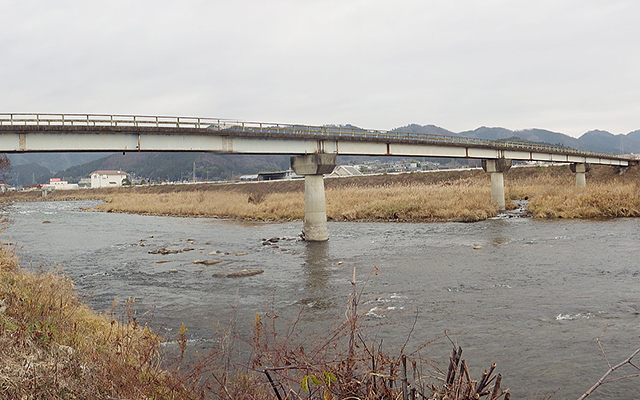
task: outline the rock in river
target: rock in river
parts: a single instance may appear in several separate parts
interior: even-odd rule
[[[217,273],[213,274],[213,277],[222,278],[232,278],[247,277],[262,274],[265,270],[255,269],[251,269],[249,270],[245,269],[238,271],[229,271]]]
[[[192,264],[201,264],[209,266],[209,265],[213,265],[218,264],[223,262],[220,260],[196,260],[192,262],[194,263]]]

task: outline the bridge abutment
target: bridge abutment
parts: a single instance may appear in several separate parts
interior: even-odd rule
[[[504,179],[503,174],[511,168],[512,160],[508,159],[500,158],[498,159],[482,159],[482,166],[484,171],[491,174],[491,198],[493,203],[497,206],[498,210],[503,211],[506,209],[504,183]]]
[[[576,174],[576,186],[581,187],[586,187],[586,174],[590,169],[590,165],[587,163],[574,163],[569,165],[572,172]]]
[[[324,241],[328,240],[328,234],[326,212],[326,204],[324,186],[324,179],[323,175],[331,173],[336,165],[336,154],[323,154],[317,153],[308,155],[291,157],[291,166],[296,174],[304,176],[305,180],[305,216],[303,230],[305,240],[310,241]]]

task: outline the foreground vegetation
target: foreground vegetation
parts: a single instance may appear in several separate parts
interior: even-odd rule
[[[118,321],[107,315],[98,315],[79,301],[70,279],[50,272],[33,273],[21,268],[13,249],[2,246],[0,255],[0,399],[80,399],[129,398],[133,399],[156,398],[184,398],[185,385],[173,375],[167,373],[159,367],[159,337],[144,327],[138,325],[129,313],[129,321]]]
[[[392,221],[415,222],[444,221],[476,221],[495,216],[496,210],[490,199],[490,177],[481,170],[431,172],[325,179],[328,219],[336,221]],[[106,201],[97,207],[98,211],[181,216],[231,218],[262,220],[298,220],[304,218],[304,185],[301,180],[293,181],[261,182],[238,184],[214,184],[154,186],[76,191],[57,191],[44,198],[50,200],[95,198]],[[640,217],[640,200],[638,185],[640,174],[637,167],[624,170],[603,166],[594,166],[587,176],[587,188],[575,187],[575,176],[567,166],[513,168],[505,175],[506,197],[511,200],[529,200],[528,211],[536,218]],[[1,201],[28,200],[40,200],[39,192],[31,193],[8,193],[1,197]],[[515,208],[514,203],[507,201],[507,208]]]
[[[291,399],[328,400],[338,399],[371,400],[435,400],[510,399],[510,394],[494,364],[482,372],[472,371],[463,358],[461,347],[454,347],[446,369],[442,370],[421,355],[433,341],[424,342],[415,349],[402,348],[394,352],[384,351],[382,340],[367,337],[361,326],[357,309],[361,293],[353,280],[353,291],[347,302],[346,319],[335,328],[313,339],[296,328],[298,320],[277,330],[275,314],[256,315],[251,338],[241,339],[235,331],[223,331],[212,352],[205,356],[195,355],[195,362],[181,371],[183,357],[187,348],[186,329],[183,325],[175,339],[181,351],[177,366],[167,370],[159,352],[160,338],[148,329],[139,325],[132,312],[133,300],[125,302],[124,320],[115,320],[112,314],[97,314],[79,301],[69,278],[50,272],[35,273],[20,267],[13,249],[2,246],[0,250],[0,399],[103,399],[112,400],[155,399],[198,400],[210,399],[239,400]],[[633,360],[640,348],[610,369],[578,399],[585,399],[604,383],[637,377],[634,370],[629,375],[608,379],[610,374],[626,366],[635,367]],[[239,346],[244,346],[249,357],[238,355]]]
[[[163,369],[159,350],[160,338],[137,322],[132,311],[133,301],[125,302],[124,320],[115,320],[113,314],[97,314],[78,300],[70,279],[51,272],[34,273],[20,267],[14,249],[3,246],[0,250],[0,399],[223,399],[230,400],[285,399],[359,399],[366,400],[417,399],[509,399],[509,393],[501,388],[501,375],[494,375],[495,364],[476,380],[472,380],[459,348],[454,350],[447,373],[437,373],[434,380],[431,365],[422,359],[419,351],[393,356],[382,351],[382,343],[368,342],[358,324],[358,294],[355,289],[349,301],[348,318],[324,339],[312,341],[294,336],[295,324],[286,328],[287,334],[279,339],[273,318],[264,320],[256,315],[252,339],[241,341],[232,331],[223,334],[217,347],[206,357],[197,357],[189,369]],[[243,343],[251,357],[250,365],[238,365],[238,355],[233,350]],[[180,362],[186,349],[186,328],[182,326],[176,339],[181,351]]]

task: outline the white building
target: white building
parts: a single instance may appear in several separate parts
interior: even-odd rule
[[[67,190],[78,189],[78,184],[70,184],[66,181],[63,181],[59,178],[50,178],[50,181],[48,185],[44,185],[47,190]]]
[[[122,186],[122,181],[127,177],[127,173],[123,171],[109,170],[99,170],[91,173],[91,188],[113,187],[117,187]]]
[[[357,176],[361,176],[363,175],[361,171],[356,167],[355,166],[343,165],[337,165],[331,174],[329,174],[329,177],[336,177]]]

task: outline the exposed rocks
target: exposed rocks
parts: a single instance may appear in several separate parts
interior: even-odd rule
[[[159,248],[156,250],[148,252],[150,254],[159,254],[163,255],[174,254],[182,253],[184,251],[182,250],[176,250],[178,249],[171,250],[164,248]]]
[[[295,238],[285,237],[281,238],[277,237],[271,237],[273,238],[265,239],[266,238],[261,239],[261,242],[263,246],[273,245],[281,241],[295,241],[299,239]]]
[[[224,262],[220,260],[195,260],[194,259],[193,264],[201,264],[209,266],[209,265],[213,265],[218,264]]]
[[[244,269],[237,271],[230,271],[215,273],[211,276],[218,278],[237,278],[253,276],[261,274],[265,271],[264,270],[258,269]]]

